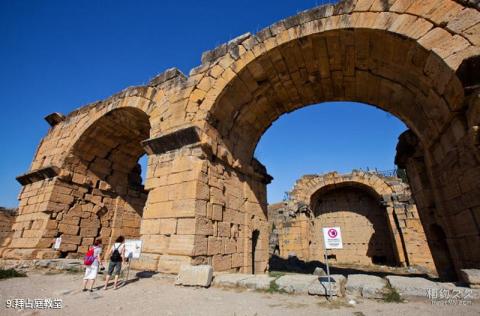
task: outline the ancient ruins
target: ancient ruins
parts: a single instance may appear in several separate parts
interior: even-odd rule
[[[17,178],[23,187],[19,196],[18,212],[9,237],[3,239],[0,254],[3,258],[44,258],[80,256],[95,238],[101,237],[108,242],[120,234],[143,239],[143,256],[136,263],[138,268],[175,273],[183,263],[211,264],[215,271],[263,272],[267,269],[269,230],[267,218],[266,186],[271,180],[266,168],[252,156],[257,143],[268,127],[283,114],[308,105],[329,101],[355,101],[374,105],[398,117],[411,128],[399,140],[396,160],[400,167],[406,169],[411,189],[437,271],[441,274],[458,274],[460,269],[480,267],[480,13],[475,1],[371,0],[345,0],[337,4],[317,7],[273,24],[254,35],[247,33],[203,54],[200,64],[186,76],[176,69],[169,69],[142,86],[130,87],[107,99],[84,106],[66,115],[54,113],[46,117],[51,128],[38,147],[29,170]],[[406,241],[394,254],[395,260],[416,260],[417,250]],[[148,154],[148,169],[144,187],[139,179],[138,158]],[[57,251],[52,248],[53,238],[62,235],[62,247]]]
[[[268,218],[271,225],[270,252],[284,258],[295,256],[306,262],[316,261],[324,262],[324,251],[321,227],[337,226],[341,228],[344,248],[329,251],[330,262],[368,266],[374,264],[396,266],[419,266],[436,273],[434,264],[417,209],[408,186],[399,178],[392,176],[387,177],[374,172],[353,171],[349,174],[339,174],[335,172],[321,175],[305,175],[298,180],[289,195],[289,199],[281,203],[268,206]]]

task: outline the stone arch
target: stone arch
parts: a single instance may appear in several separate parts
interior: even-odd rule
[[[324,175],[308,175],[301,178],[295,183],[294,187],[290,193],[290,198],[297,202],[302,202],[311,205],[312,201],[311,200],[315,193],[330,189],[330,187],[350,185],[354,185],[361,186],[372,192],[380,199],[385,196],[385,202],[391,206],[392,201],[389,201],[389,197],[394,194],[402,194],[408,190],[408,186],[398,181],[396,181],[391,185],[383,178],[373,173],[368,173],[361,171],[353,171],[352,173],[343,175],[336,172],[328,173]]]
[[[339,174],[335,172],[319,175],[305,175],[297,181],[289,195],[293,203],[308,205],[311,209],[313,218],[317,217],[316,211],[318,198],[325,194],[333,193],[337,190],[348,189],[363,193],[371,197],[372,202],[379,205],[378,212],[384,212],[384,224],[380,214],[379,223],[388,227],[388,235],[383,231],[383,227],[379,227],[386,237],[390,239],[393,246],[393,253],[396,265],[417,265],[422,266],[435,272],[435,266],[426,243],[426,236],[422,226],[416,206],[413,202],[409,186],[396,177],[388,178],[372,172],[354,171],[348,174]]]
[[[137,161],[145,152],[141,142],[149,138],[151,128],[148,115],[140,109],[132,107],[120,107],[111,110],[102,115],[91,123],[81,134],[75,137],[75,142],[65,159],[64,163],[61,167],[61,172],[56,184],[56,191],[61,190],[65,193],[61,200],[57,200],[57,211],[52,212],[48,225],[52,228],[44,233],[62,237],[62,242],[60,250],[62,256],[77,256],[85,253],[96,238],[101,238],[107,247],[120,235],[130,238],[139,238],[140,223],[147,196],[141,177],[141,168]]]
[[[246,164],[250,160],[259,138],[272,122],[282,114],[300,107],[325,101],[342,100],[357,101],[381,107],[402,119],[422,138],[430,142],[446,124],[453,112],[462,107],[463,95],[462,84],[454,73],[464,57],[478,53],[478,47],[470,43],[470,36],[461,31],[469,25],[458,26],[459,22],[451,17],[446,8],[458,13],[463,10],[463,6],[451,1],[442,1],[443,5],[430,3],[425,5],[415,2],[407,5],[398,3],[384,7],[375,2],[361,1],[343,1],[339,5],[316,8],[279,22],[253,36],[247,35],[238,38],[204,56],[204,67],[199,67],[203,72],[192,76],[198,84],[191,94],[190,103],[199,105],[197,117],[199,121],[206,119],[219,134],[214,136],[218,142],[225,142],[226,147],[238,158],[245,156]],[[473,8],[467,12],[475,16],[479,13]]]
[[[464,60],[480,55],[477,31],[480,13],[477,9],[465,7],[462,3],[447,0],[426,2],[420,1],[343,1],[335,5],[315,8],[276,23],[254,35],[245,34],[203,55],[202,65],[192,70],[188,81],[194,86],[187,103],[187,118],[204,132],[202,140],[212,155],[240,173],[264,183],[270,181],[265,169],[252,157],[260,136],[279,116],[304,106],[321,102],[346,100],[366,103],[380,108],[395,115],[408,125],[418,139],[426,161],[433,197],[435,220],[453,229],[445,232],[451,240],[452,253],[468,253],[469,249],[456,238],[451,219],[457,214],[469,212],[465,205],[453,200],[458,196],[460,184],[449,184],[445,175],[465,174],[465,168],[473,168],[476,175],[480,170],[480,162],[469,146],[467,120],[472,103],[465,98],[465,87],[456,72]],[[475,205],[473,194],[478,191],[471,176],[465,175],[468,205]],[[463,168],[451,163],[462,151],[469,152]],[[468,238],[480,242],[476,232],[480,229],[472,224]],[[471,265],[459,255],[455,260],[457,269],[464,264]],[[266,215],[266,206],[260,202],[263,198],[260,194],[256,200]],[[450,193],[449,202],[445,199],[446,191]]]
[[[88,246],[97,238],[101,237],[107,246],[112,239],[121,234],[131,238],[139,236],[140,222],[146,197],[140,176],[140,168],[137,164],[138,158],[146,152],[140,143],[150,137],[151,127],[150,117],[147,113],[152,111],[151,103],[136,95],[137,92],[124,93],[105,101],[74,111],[52,128],[38,149],[31,167],[39,167],[18,178],[20,182],[25,181],[22,193],[27,196],[20,203],[20,211],[12,227],[14,238],[4,253],[4,257],[77,257],[86,252]],[[62,243],[59,251],[51,250],[54,237],[62,237]],[[46,157],[45,152],[53,152],[52,156]]]
[[[71,172],[60,167],[70,164],[69,155],[78,137],[99,117],[116,108],[125,107],[139,108],[150,117],[150,138],[143,144],[149,155],[149,171],[145,187],[149,193],[140,229],[145,248],[138,267],[175,273],[182,263],[210,263],[218,271],[251,272],[251,233],[255,228],[260,231],[255,258],[259,272],[267,269],[268,239],[266,185],[271,179],[264,166],[252,157],[258,139],[273,121],[283,114],[303,106],[331,100],[354,100],[380,107],[402,119],[412,129],[412,142],[401,138],[397,154],[406,169],[423,220],[443,226],[455,269],[479,267],[480,252],[471,253],[471,246],[480,244],[478,219],[480,164],[478,128],[478,99],[475,87],[464,85],[478,81],[464,74],[460,66],[469,60],[475,61],[480,54],[479,31],[480,12],[463,1],[344,0],[335,5],[316,7],[276,23],[253,35],[245,34],[203,54],[201,65],[185,76],[175,69],[169,69],[143,86],[129,88],[105,100],[81,108],[64,117],[56,113],[45,118],[53,126],[40,144],[28,173],[17,178],[23,186],[20,194],[19,213],[13,225],[12,242],[0,251],[1,256],[26,258],[56,256],[50,249],[52,238],[46,231],[55,232],[50,215],[63,211],[57,203],[68,194],[58,184],[63,174],[68,178]]]

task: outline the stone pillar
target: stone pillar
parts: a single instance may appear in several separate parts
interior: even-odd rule
[[[256,229],[259,233],[254,255],[256,272],[265,272],[268,256],[268,226],[266,218],[266,187],[265,176],[258,173],[247,173],[232,167],[226,162],[213,155],[210,147],[200,142],[201,131],[194,127],[190,127],[144,142],[145,148],[150,157],[145,188],[149,193],[141,225],[141,236],[143,243],[142,257],[136,265],[140,268],[172,273],[176,273],[182,264],[211,264],[215,271],[252,272],[252,235]]]
[[[443,231],[444,229],[436,200],[425,160],[425,153],[417,137],[412,131],[408,130],[399,136],[399,142],[397,146],[397,153],[395,161],[399,168],[405,169],[407,174],[409,183],[421,222],[424,229],[437,272],[441,278],[447,279],[451,279],[455,278],[453,262],[452,258],[446,238],[441,238],[436,235],[434,231],[438,227]]]
[[[4,244],[4,248],[0,248],[0,254],[3,258],[10,259],[49,258],[58,256],[58,252],[51,249],[55,235],[51,230],[54,219],[57,211],[61,208],[62,202],[67,203],[72,198],[67,195],[58,184],[57,176],[60,169],[53,167],[48,167],[32,171],[17,178],[23,186],[19,196],[20,202],[18,208],[18,213],[12,225],[12,230],[10,234],[9,242]]]

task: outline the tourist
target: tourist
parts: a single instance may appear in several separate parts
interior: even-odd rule
[[[85,270],[85,274],[83,280],[83,291],[87,291],[88,282],[90,284],[88,290],[93,293],[93,288],[98,272],[99,267],[101,263],[100,255],[102,251],[102,244],[101,239],[97,239],[94,243],[89,249],[85,258],[84,263],[86,267]]]
[[[123,236],[119,236],[116,240],[115,244],[111,248],[109,254],[110,258],[110,262],[108,268],[108,272],[105,283],[104,290],[106,290],[111,276],[114,275],[114,289],[117,289],[117,284],[120,273],[121,272],[122,262],[125,258],[125,245],[124,243],[125,239]]]

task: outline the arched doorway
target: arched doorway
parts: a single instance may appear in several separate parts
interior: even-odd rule
[[[321,261],[324,253],[321,227],[341,227],[344,248],[330,251],[330,254],[335,256],[335,262],[340,263],[364,265],[379,264],[393,265],[397,264],[394,252],[386,208],[380,204],[378,199],[360,186],[346,185],[327,188],[313,195],[311,201],[314,216],[312,234],[312,243],[310,247],[310,258]]]
[[[448,163],[447,152],[461,149],[454,144],[463,142],[467,127],[465,121],[466,111],[459,117],[456,110],[465,111],[463,84],[455,72],[461,62],[452,63],[452,56],[468,47],[468,42],[463,36],[451,37],[437,23],[433,24],[422,16],[399,18],[403,11],[398,12],[388,5],[384,10],[392,10],[396,13],[364,13],[349,2],[344,2],[337,13],[328,12],[328,8],[307,12],[280,22],[259,33],[256,37],[239,37],[232,46],[239,47],[236,56],[234,50],[223,55],[218,50],[206,55],[204,61],[221,65],[220,76],[209,77],[210,73],[199,70],[198,79],[203,85],[202,91],[193,90],[192,95],[203,95],[196,99],[198,109],[196,118],[204,132],[211,138],[205,141],[213,145],[213,154],[246,178],[242,183],[253,191],[251,218],[265,220],[264,192],[254,182],[264,183],[270,181],[265,168],[252,156],[258,141],[267,128],[281,115],[308,105],[329,101],[354,101],[376,106],[396,116],[404,122],[418,138],[426,158],[434,194],[436,220],[448,225],[449,219],[454,215],[446,209],[441,192],[451,184],[440,180],[441,174],[461,172]],[[468,252],[467,248],[457,244],[456,252]],[[405,21],[411,19],[410,27],[399,27]],[[479,242],[473,227],[470,237]],[[474,153],[470,152],[468,157],[476,159]],[[474,169],[479,170],[479,164],[477,159]],[[456,234],[452,229],[447,235]],[[450,45],[439,44],[450,41]],[[442,147],[441,142],[450,144]]]
[[[139,109],[131,108],[123,108],[110,111],[91,124],[78,139],[66,159],[63,171],[65,175],[57,185],[69,189],[70,201],[63,211],[57,213],[54,219],[57,224],[57,236],[62,237],[62,243],[59,249],[63,256],[77,256],[85,253],[95,238],[101,238],[106,245],[110,245],[116,237],[122,235],[128,238],[139,238],[140,223],[147,195],[142,184],[141,173],[141,168],[138,162],[139,158],[146,153],[140,143],[149,137],[150,125],[148,116]]]
[[[480,12],[454,1],[442,0],[427,3],[398,1],[385,3],[365,1],[342,1],[335,5],[317,7],[276,23],[253,35],[247,33],[202,55],[202,64],[191,71],[188,78],[173,68],[159,75],[145,86],[130,88],[106,101],[91,105],[72,113],[48,133],[36,154],[30,172],[20,178],[23,185],[19,214],[14,225],[14,237],[5,254],[26,257],[44,257],[37,251],[51,246],[51,214],[63,212],[72,202],[56,183],[61,181],[66,153],[70,153],[73,134],[84,129],[88,114],[95,116],[98,108],[103,114],[120,105],[148,109],[152,130],[146,145],[149,149],[148,187],[151,191],[143,215],[142,236],[147,254],[143,256],[142,266],[155,270],[176,271],[181,263],[211,263],[217,271],[251,272],[252,230],[260,231],[255,253],[256,271],[266,270],[268,251],[268,233],[266,199],[266,185],[271,179],[265,167],[252,156],[262,133],[281,115],[305,106],[330,101],[354,101],[376,106],[401,119],[418,139],[408,153],[421,152],[428,181],[414,191],[422,220],[431,223],[438,223],[444,230],[455,270],[480,266],[480,252],[471,252],[471,246],[480,244],[478,220],[480,164],[478,152],[478,121],[476,99],[464,97],[476,89],[470,76],[458,76],[457,71],[463,62],[480,54],[476,26]],[[102,152],[98,161],[99,175],[104,170]],[[97,153],[84,158],[96,165]],[[407,175],[413,179],[419,175],[412,171]],[[416,166],[418,161],[412,158],[411,163]],[[72,166],[82,166],[73,160]],[[473,18],[464,19],[465,14]]]

